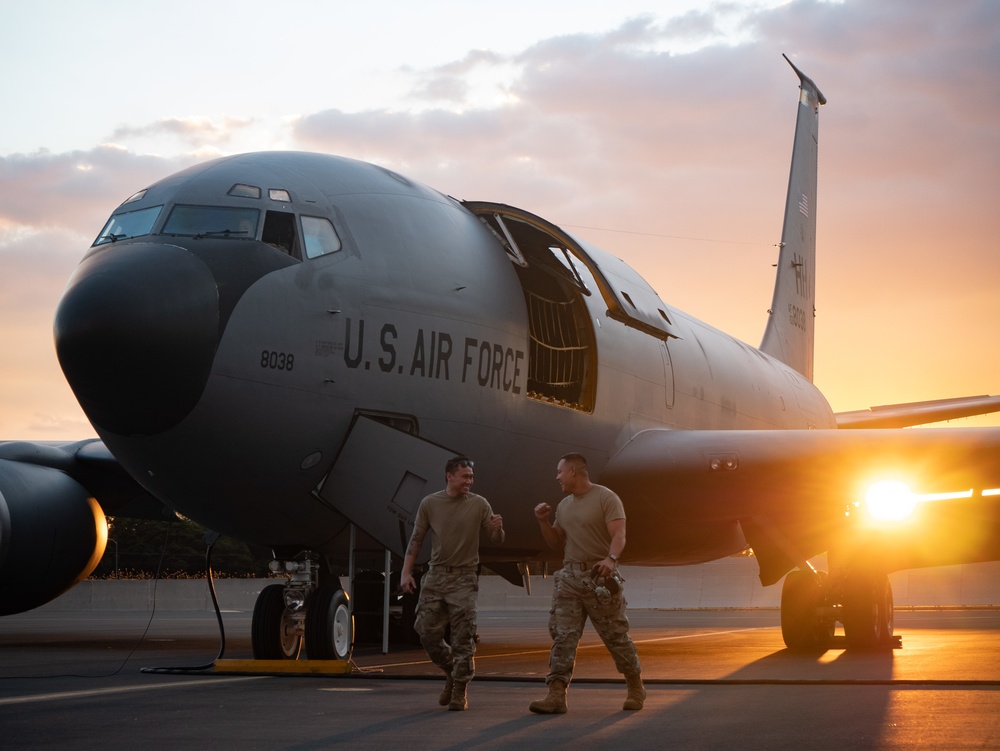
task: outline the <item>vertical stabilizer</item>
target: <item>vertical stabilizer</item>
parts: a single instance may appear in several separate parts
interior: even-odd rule
[[[782,361],[812,381],[813,377],[815,293],[816,206],[818,146],[818,107],[826,103],[826,99],[811,79],[805,75],[785,56],[800,80],[800,95],[777,272],[770,314],[760,348],[764,352]]]

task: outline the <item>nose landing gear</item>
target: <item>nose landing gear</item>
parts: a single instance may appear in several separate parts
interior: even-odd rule
[[[298,559],[272,562],[271,571],[288,574],[285,584],[272,584],[262,590],[256,601],[252,622],[252,645],[254,660],[297,660],[304,644],[308,659],[348,661],[351,657],[354,641],[354,623],[348,595],[342,589],[338,579],[320,584],[320,567],[315,557],[306,554]]]

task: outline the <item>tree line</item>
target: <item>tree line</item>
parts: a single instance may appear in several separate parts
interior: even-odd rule
[[[206,575],[207,529],[190,520],[181,518],[175,521],[161,521],[142,519],[108,517],[108,543],[102,559],[90,578],[99,579],[128,578],[198,578]],[[213,575],[220,578],[237,577],[267,577],[271,555],[269,550],[223,536],[212,547],[211,564]]]

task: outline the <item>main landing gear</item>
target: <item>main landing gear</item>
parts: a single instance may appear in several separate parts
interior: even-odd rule
[[[848,648],[859,649],[893,648],[898,643],[893,634],[893,599],[891,587],[887,574],[863,569],[852,570],[838,577],[829,576],[826,572],[802,569],[791,572],[786,576],[781,595],[781,627],[783,640],[788,648],[801,651],[824,650],[832,645],[836,622],[842,622]]]
[[[294,660],[299,658],[303,645],[309,660],[350,660],[354,642],[354,627],[348,595],[341,588],[336,577],[332,582],[319,584],[320,574],[318,562],[311,556],[291,561],[274,561],[271,565],[272,571],[287,573],[288,578],[284,584],[273,584],[264,588],[257,597],[252,620],[252,647],[254,660]]]

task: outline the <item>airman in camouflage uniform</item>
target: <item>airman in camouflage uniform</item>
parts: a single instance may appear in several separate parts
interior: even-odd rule
[[[470,492],[474,477],[473,462],[466,457],[453,457],[446,465],[446,489],[425,497],[420,503],[401,573],[401,585],[404,591],[411,592],[417,587],[412,571],[427,532],[431,532],[431,553],[428,572],[421,581],[415,628],[428,655],[447,675],[446,684],[438,702],[452,710],[467,710],[467,684],[473,679],[477,614],[478,576],[480,530],[484,531],[494,545],[502,543],[505,537],[501,516],[494,514],[486,498]],[[450,626],[450,643],[444,639]]]
[[[622,579],[617,571],[617,561],[624,547],[626,525],[624,508],[618,496],[607,488],[590,482],[585,457],[576,453],[563,456],[557,467],[557,478],[564,492],[570,493],[558,504],[553,517],[551,505],[544,503],[536,505],[535,513],[546,541],[552,548],[564,550],[564,565],[555,575],[549,628],[553,643],[550,654],[550,666],[546,681],[549,691],[546,697],[529,705],[531,712],[560,715],[568,710],[567,689],[572,679],[578,645],[588,616],[614,660],[617,670],[625,676],[629,691],[622,709],[637,710],[642,708],[646,694],[640,675],[641,669],[635,647],[628,633],[629,625],[625,612],[626,603],[621,586]]]

